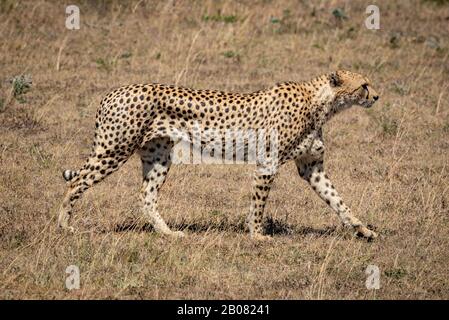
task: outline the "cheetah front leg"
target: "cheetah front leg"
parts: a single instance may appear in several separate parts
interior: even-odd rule
[[[339,216],[344,225],[353,227],[357,234],[372,240],[378,236],[374,231],[369,230],[360,220],[353,216],[350,209],[343,201],[335,189],[333,185],[323,169],[323,159],[312,161],[304,161],[304,159],[299,159],[295,161],[300,175],[304,180],[308,181],[313,189]]]
[[[251,199],[250,212],[246,220],[247,226],[249,230],[251,238],[258,240],[270,240],[271,236],[263,235],[262,229],[262,225],[263,221],[265,204],[274,178],[275,173],[270,173],[264,172],[259,168],[255,173],[253,181]]]

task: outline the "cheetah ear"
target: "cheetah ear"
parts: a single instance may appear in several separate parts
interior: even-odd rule
[[[342,83],[342,81],[340,77],[337,72],[332,72],[329,77],[329,80],[331,87],[336,87],[341,85]]]

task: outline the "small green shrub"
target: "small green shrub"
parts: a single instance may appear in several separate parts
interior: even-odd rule
[[[389,119],[385,118],[382,122],[381,124],[383,133],[389,135],[396,135],[398,130],[398,124],[397,120],[393,119]]]
[[[112,70],[115,64],[114,62],[108,59],[99,58],[95,60],[96,63],[98,68],[107,72],[113,71]]]
[[[343,8],[335,8],[332,12],[332,14],[336,19],[340,21],[349,19],[345,12]]]
[[[238,57],[238,53],[237,53],[233,51],[229,50],[230,51],[225,51],[223,54],[223,56],[227,58],[231,58]]]
[[[2,98],[0,98],[0,112],[2,112],[5,108],[5,100]]]
[[[132,53],[130,52],[124,52],[124,53],[120,55],[121,60],[122,59],[126,59],[131,57],[132,55]]]
[[[272,25],[276,26],[274,30],[277,34],[294,33],[297,31],[296,28],[296,22],[293,18],[290,10],[288,9],[284,9],[281,17],[271,17],[269,21]]]
[[[405,269],[399,268],[392,268],[394,269],[387,270],[384,272],[385,276],[390,277],[388,278],[398,279],[402,278],[407,275],[407,271]]]
[[[13,89],[13,96],[17,98],[23,94],[24,94],[30,90],[32,83],[31,76],[27,75],[18,75],[20,76],[13,77],[11,81]]]
[[[202,20],[206,22],[223,22],[227,24],[234,23],[238,21],[238,19],[236,15],[223,15],[219,12],[215,15],[203,15]]]
[[[20,103],[24,103],[26,99],[22,96],[26,93],[31,89],[32,83],[31,76],[29,75],[19,75],[10,79],[10,82],[12,86],[12,96]],[[0,111],[4,108],[6,103],[3,101],[1,106],[0,107]]]

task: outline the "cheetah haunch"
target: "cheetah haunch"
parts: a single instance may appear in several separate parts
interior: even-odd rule
[[[183,231],[171,231],[158,212],[157,205],[158,192],[163,184],[172,162],[171,150],[178,141],[176,133],[180,131],[187,132],[190,138],[194,124],[201,123],[201,130],[213,129],[224,135],[228,129],[277,131],[278,139],[276,159],[256,163],[250,210],[247,221],[251,237],[258,239],[266,239],[262,231],[262,221],[265,203],[278,168],[288,160],[294,160],[300,176],[308,182],[315,191],[339,216],[344,225],[352,227],[358,234],[368,238],[377,238],[376,233],[368,229],[354,216],[338,194],[325,172],[323,165],[324,145],[322,137],[322,126],[335,114],[354,105],[370,108],[379,97],[366,77],[352,72],[339,70],[333,73],[320,76],[308,82],[289,82],[278,84],[268,89],[250,93],[232,93],[209,90],[201,90],[158,84],[145,84],[125,86],[111,92],[102,100],[96,115],[96,129],[92,152],[83,167],[77,171],[65,170],[63,175],[69,186],[59,213],[58,226],[74,231],[69,225],[72,208],[76,200],[90,187],[118,169],[136,152],[140,155],[143,169],[142,197],[144,215],[159,233],[183,237]]]

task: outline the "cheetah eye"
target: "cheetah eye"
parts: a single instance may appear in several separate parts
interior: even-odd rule
[[[368,90],[368,85],[367,84],[363,84],[362,87],[364,90]]]

